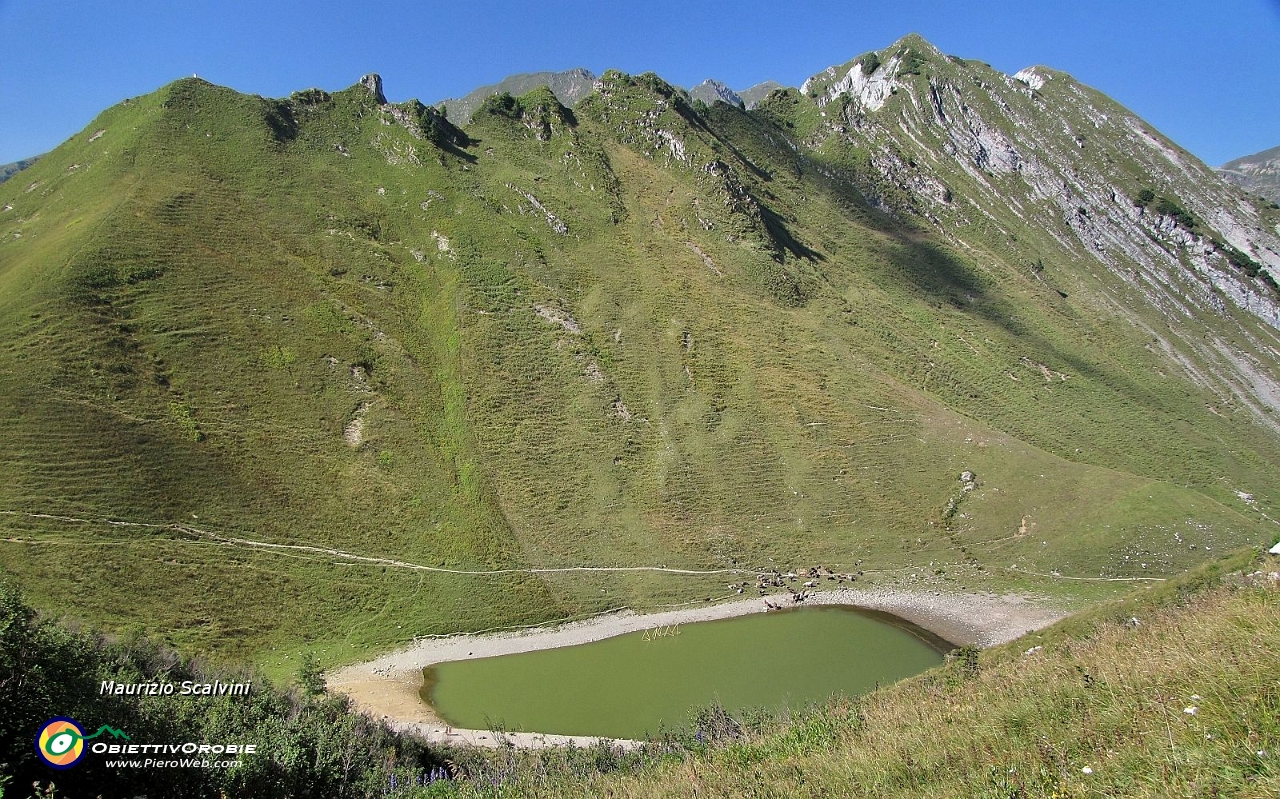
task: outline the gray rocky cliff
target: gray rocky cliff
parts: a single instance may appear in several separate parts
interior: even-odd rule
[[[386,104],[387,100],[383,92],[382,78],[376,73],[370,73],[361,77],[359,83],[368,90],[370,94],[379,105]]]
[[[800,89],[818,107],[819,123],[798,143],[812,151],[864,153],[862,189],[868,200],[888,213],[922,218],[966,251],[977,254],[995,249],[1025,261],[1040,282],[1119,310],[1145,305],[1155,313],[1119,311],[1135,325],[1150,326],[1148,318],[1172,320],[1150,335],[1214,388],[1252,408],[1268,424],[1280,430],[1280,292],[1280,216],[1245,194],[1120,105],[1060,72],[1033,66],[1010,76],[979,63],[945,56],[919,37],[909,36],[890,47],[811,77]],[[1227,337],[1200,328],[1194,321],[1205,310],[1223,320],[1235,333]],[[1092,278],[1057,265],[1066,262],[1083,265]],[[1157,199],[1143,203],[1144,190]]]

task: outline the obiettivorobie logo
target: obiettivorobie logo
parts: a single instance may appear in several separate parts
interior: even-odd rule
[[[44,724],[36,736],[35,743],[37,754],[49,766],[56,769],[67,769],[77,764],[82,758],[85,752],[85,742],[107,733],[117,739],[130,740],[129,736],[122,731],[104,724],[95,733],[86,736],[78,722],[68,717],[55,717]]]
[[[137,744],[123,731],[104,724],[93,734],[85,735],[83,727],[73,719],[61,716],[50,719],[40,729],[34,741],[37,753],[43,762],[54,769],[67,769],[79,763],[87,752],[121,759],[107,759],[103,764],[108,768],[173,768],[177,767],[234,768],[242,765],[241,756],[255,754],[257,744],[235,743],[210,744],[196,742]],[[86,747],[86,743],[105,734],[128,743],[109,743],[100,740]],[[211,759],[233,755],[236,759]],[[171,757],[177,755],[198,755],[195,757]],[[169,755],[172,759],[162,759],[162,755]],[[139,754],[147,757],[134,759]]]

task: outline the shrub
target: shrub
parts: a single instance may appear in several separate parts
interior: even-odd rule
[[[912,75],[919,75],[921,68],[926,64],[926,60],[922,55],[911,50],[905,50],[900,53],[901,61],[898,73],[899,76]]]
[[[865,75],[872,75],[881,65],[881,61],[877,53],[870,52],[858,59],[857,63],[861,65],[862,71]]]
[[[490,95],[482,103],[479,111],[516,120],[521,119],[522,109],[519,101],[508,92]]]
[[[1156,213],[1173,218],[1177,224],[1189,230],[1195,229],[1199,223],[1194,216],[1173,201],[1165,197],[1157,197],[1152,207]]]

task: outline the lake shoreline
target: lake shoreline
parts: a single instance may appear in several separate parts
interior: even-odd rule
[[[577,745],[586,747],[602,739],[624,746],[636,746],[636,741],[527,733],[507,733],[501,736],[489,731],[455,729],[443,722],[419,697],[423,669],[432,664],[576,645],[656,627],[736,617],[767,611],[766,603],[787,608],[828,605],[849,606],[887,613],[917,626],[946,641],[959,645],[994,646],[1049,625],[1067,614],[1024,597],[969,593],[916,592],[885,588],[845,589],[812,593],[799,605],[785,595],[772,595],[698,607],[642,614],[624,610],[556,626],[477,635],[468,634],[425,640],[367,662],[350,665],[328,676],[329,689],[349,695],[357,708],[385,720],[397,729],[418,733],[432,742],[500,746],[503,740],[520,747]]]

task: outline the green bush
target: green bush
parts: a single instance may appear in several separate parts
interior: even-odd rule
[[[1199,221],[1190,213],[1173,200],[1166,197],[1157,195],[1150,188],[1142,188],[1135,197],[1135,204],[1144,208],[1149,208],[1158,214],[1173,218],[1178,225],[1189,231],[1195,232],[1199,226]]]
[[[1173,218],[1178,225],[1188,230],[1194,230],[1199,224],[1195,217],[1175,202],[1165,197],[1157,197],[1151,208],[1157,213]]]
[[[506,91],[499,94],[490,95],[481,103],[480,112],[517,120],[521,118],[522,110],[519,101]]]
[[[1270,273],[1266,271],[1262,264],[1258,263],[1245,253],[1225,243],[1215,239],[1213,243],[1215,247],[1227,260],[1233,267],[1243,272],[1249,277],[1259,280],[1274,291],[1280,291],[1280,287]]]
[[[926,64],[926,60],[922,55],[911,50],[904,50],[899,54],[901,59],[898,74],[900,76],[921,74],[921,68]]]

